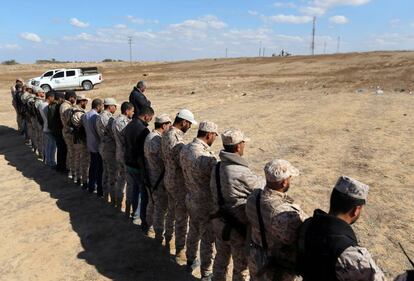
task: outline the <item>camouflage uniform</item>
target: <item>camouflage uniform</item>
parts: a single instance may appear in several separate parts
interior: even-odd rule
[[[120,115],[116,117],[112,123],[112,130],[114,138],[116,145],[116,161],[117,165],[116,178],[116,184],[115,193],[118,208],[121,208],[123,197],[125,185],[127,184],[126,190],[132,190],[132,186],[125,180],[127,179],[126,174],[126,170],[124,156],[124,147],[125,143],[123,133],[124,129],[131,120],[126,115]]]
[[[404,272],[406,273],[399,274],[394,280],[395,281],[409,281],[408,272]]]
[[[38,117],[39,119],[40,115],[39,109],[44,99],[43,99],[39,97],[35,97],[34,105],[34,109],[35,109],[37,115],[35,117],[36,140],[38,151],[40,157],[43,158],[44,154],[43,131],[43,127],[39,122]]]
[[[164,236],[166,241],[170,241],[174,231],[174,215],[167,211],[168,209],[168,198],[164,183],[164,179],[162,179],[155,190],[151,190],[152,194],[152,200],[150,200],[147,209],[147,221],[148,225],[153,225],[156,239],[162,242]],[[157,130],[153,130],[146,138],[144,145],[144,152],[148,176],[152,189],[155,186],[165,167],[161,155],[161,144],[162,134]],[[163,233],[165,228],[165,234]]]
[[[59,111],[61,120],[63,127],[62,132],[64,140],[67,146],[67,160],[68,166],[72,174],[73,179],[75,179],[75,166],[74,149],[73,136],[71,132],[71,129],[69,125],[73,106],[69,101],[65,100],[61,105]]]
[[[30,96],[28,97],[26,105],[27,109],[28,122],[31,140],[32,140],[32,145],[34,149],[38,149],[37,127],[36,125],[37,121],[35,116],[34,115],[34,104],[36,97],[34,94],[30,94]]]
[[[209,276],[212,272],[214,241],[214,236],[210,219],[210,211],[212,207],[212,200],[209,185],[210,183],[211,171],[217,162],[217,158],[209,148],[211,147],[197,137],[190,143],[182,148],[180,155],[180,161],[185,181],[185,185],[187,190],[186,203],[190,219],[190,224],[186,244],[186,254],[188,262],[196,259],[198,246],[201,237],[200,250],[201,272],[201,276]]]
[[[179,254],[184,249],[188,225],[188,218],[187,209],[185,203],[186,190],[184,186],[184,181],[182,171],[179,162],[179,155],[182,148],[185,145],[183,140],[184,132],[173,126],[162,136],[161,145],[162,157],[164,162],[165,168],[164,184],[168,195],[168,212],[175,217],[175,241],[176,253]]]
[[[81,181],[82,184],[85,188],[87,183],[88,178],[89,160],[89,153],[87,149],[86,140],[86,134],[84,139],[80,139],[74,142],[74,148],[75,170],[76,174]],[[76,104],[73,109],[73,113],[71,117],[71,124],[77,128],[83,127],[83,120],[82,116],[86,113],[85,109]]]
[[[116,163],[115,159],[116,155],[116,145],[113,137],[112,128],[112,124],[114,120],[113,114],[107,110],[105,110],[97,117],[96,122],[97,131],[99,135],[100,139],[99,152],[102,158],[103,164],[103,188],[104,198],[107,198],[109,194],[111,198],[111,202],[115,204],[115,191],[116,169]]]
[[[32,133],[31,120],[28,108],[28,101],[34,97],[32,94],[26,91],[22,94],[21,99],[24,109],[25,112],[23,117],[24,119],[24,127],[25,125],[27,135],[26,138],[31,140],[32,138]]]
[[[221,186],[221,191],[224,201],[224,208],[230,212],[232,216],[238,219],[238,221],[247,225],[247,219],[245,209],[247,198],[255,189],[262,188],[265,184],[264,178],[255,174],[249,169],[247,161],[237,154],[221,151],[219,156],[221,160],[220,174]],[[229,241],[224,241],[222,235],[225,224],[221,218],[216,218],[212,220],[215,237],[215,243],[217,251],[213,267],[213,281],[226,280],[227,269],[231,256],[233,259],[233,280],[249,280],[249,272],[247,267],[246,246],[246,239],[233,229],[230,234]],[[213,201],[213,214],[219,211],[215,169],[213,169],[210,184]],[[225,138],[222,134],[223,144]]]

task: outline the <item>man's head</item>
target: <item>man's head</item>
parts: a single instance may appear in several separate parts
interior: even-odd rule
[[[99,114],[102,111],[103,107],[103,101],[101,99],[97,98],[92,101],[92,109],[96,110]]]
[[[65,100],[65,94],[62,92],[55,92],[55,101],[60,104],[61,103]]]
[[[40,87],[36,87],[34,91],[35,91],[36,96],[43,99],[45,97],[45,93],[43,89]]]
[[[123,102],[121,106],[121,114],[122,114],[126,116],[130,119],[131,119],[134,113],[134,107],[132,103],[128,102]]]
[[[285,192],[289,191],[291,178],[299,175],[299,170],[293,166],[290,162],[282,159],[276,159],[269,162],[265,165],[264,169],[266,180],[266,186],[271,189],[276,190],[281,192]]]
[[[55,93],[54,91],[50,91],[46,93],[45,98],[48,103],[48,104],[52,104],[55,100]]]
[[[160,132],[163,133],[168,130],[171,126],[172,125],[172,121],[168,115],[166,114],[162,114],[155,117],[154,128]]]
[[[90,99],[85,96],[86,95],[80,94],[82,95],[78,95],[77,98],[76,104],[80,106],[81,108],[86,109],[87,104]]]
[[[200,122],[198,132],[196,137],[204,141],[204,142],[211,147],[219,133],[218,132],[218,126],[214,123],[210,121],[202,121],[204,122]]]
[[[112,113],[113,114],[114,114],[117,108],[117,103],[115,99],[113,98],[105,98],[104,101],[104,110],[106,110]]]
[[[33,86],[27,83],[25,85],[25,91],[29,93],[33,93]]]
[[[75,104],[77,96],[75,92],[73,91],[68,91],[66,92],[65,93],[65,100],[69,101],[71,104]]]
[[[20,85],[18,86],[23,86],[24,84],[24,80],[23,79],[19,77],[19,78],[16,79],[15,84],[16,86]]]
[[[224,151],[231,153],[235,153],[241,155],[239,156],[243,156],[244,153],[245,143],[249,141],[250,139],[246,137],[242,131],[238,129],[236,129],[230,128],[232,129],[228,129],[221,134],[222,141],[223,143]]]
[[[152,107],[145,106],[141,108],[140,115],[137,117],[147,123],[151,122],[152,119],[154,115],[154,111]]]
[[[187,109],[183,109],[178,112],[174,121],[174,127],[178,128],[179,129],[183,132],[185,133],[190,129],[192,124],[197,125],[197,121],[194,119],[194,115],[193,114],[190,110]]]
[[[366,204],[367,196],[368,196],[369,186],[352,178],[345,176],[341,176],[335,185],[333,190],[331,194],[330,203],[330,209],[329,213],[342,219],[348,223],[352,224],[357,221],[360,216],[362,210],[362,206]]]
[[[142,80],[138,82],[136,87],[143,93],[146,91],[147,85],[145,81]]]

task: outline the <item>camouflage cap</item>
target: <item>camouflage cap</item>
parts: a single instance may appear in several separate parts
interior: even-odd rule
[[[91,100],[84,95],[85,94],[79,94],[81,95],[77,95],[76,98],[78,101],[82,101],[87,100],[87,101]]]
[[[366,202],[368,196],[369,186],[352,178],[345,176],[340,176],[337,182],[334,187],[336,190],[352,198],[365,200]]]
[[[117,101],[113,98],[105,98],[104,101],[104,105],[108,105],[106,106],[113,105],[118,106]]]
[[[33,85],[29,84],[31,83],[26,83],[24,86],[27,88],[33,89]]]
[[[46,92],[40,87],[38,86],[33,88],[34,93],[39,93],[44,92],[42,93]]]
[[[24,83],[24,82],[23,78],[19,77],[17,79],[16,77],[16,82],[19,82]]]
[[[208,121],[201,121],[199,125],[199,131],[215,133],[217,135],[219,135],[218,131],[218,127],[214,122]]]
[[[221,134],[223,145],[234,145],[244,142],[250,141],[250,139],[246,137],[242,131],[238,129],[230,128],[232,129],[228,129]]]
[[[155,123],[163,124],[164,123],[168,123],[168,122],[172,123],[172,121],[169,116],[168,114],[162,114],[155,117]]]
[[[299,170],[292,165],[289,161],[281,159],[275,159],[265,164],[264,170],[267,183],[268,182],[280,182],[283,180],[293,176],[298,176],[299,174]]]

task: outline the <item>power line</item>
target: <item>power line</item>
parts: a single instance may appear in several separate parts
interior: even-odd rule
[[[316,20],[316,16],[314,16],[313,19],[312,37],[311,48],[311,54],[314,55],[315,53],[315,28]]]
[[[129,52],[130,59],[130,63],[132,63],[132,37],[130,36],[128,36]]]

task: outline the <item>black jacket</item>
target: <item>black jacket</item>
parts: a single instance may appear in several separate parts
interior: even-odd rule
[[[138,118],[133,118],[131,122],[130,121],[124,130],[125,148],[125,164],[130,167],[137,169],[144,169],[144,144],[146,137],[150,132],[147,127],[148,123],[145,122]]]
[[[59,111],[61,104],[53,103],[49,105],[48,106],[48,112],[47,116],[48,124],[48,128],[51,132],[53,136],[57,137],[61,135],[62,133],[63,126],[61,120]]]
[[[139,115],[142,107],[147,106],[151,106],[151,103],[143,93],[136,87],[134,87],[129,97],[129,101],[134,105],[134,113],[133,118],[138,118]]]

